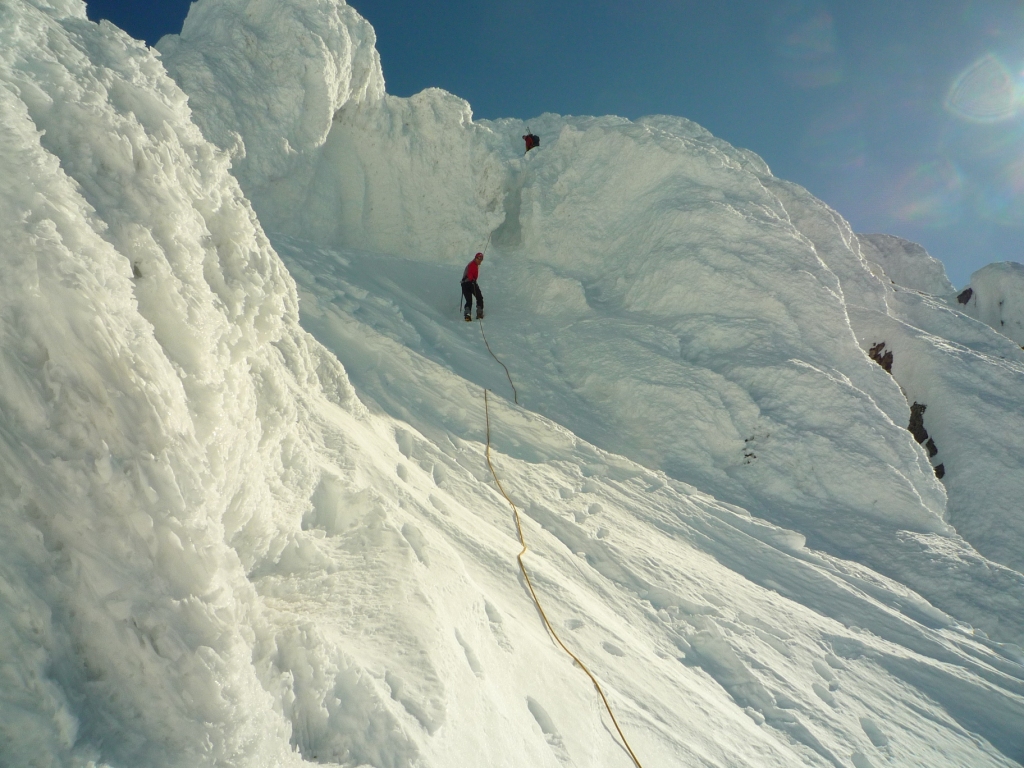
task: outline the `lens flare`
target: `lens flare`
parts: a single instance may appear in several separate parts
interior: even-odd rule
[[[833,17],[824,5],[814,0],[792,0],[776,12],[769,29],[772,46],[782,70],[783,77],[793,85],[808,89],[819,88],[838,83],[842,77],[842,67],[837,48]]]
[[[893,211],[897,218],[905,222],[913,222],[934,226],[945,226],[955,223],[962,215],[964,199],[964,184],[961,174],[953,164],[944,159],[920,164],[909,172],[898,182],[894,191]]]
[[[1006,164],[999,175],[980,190],[977,196],[976,205],[980,217],[1005,226],[1018,227],[1024,225],[1024,154]]]
[[[1011,71],[994,54],[986,54],[961,73],[954,81],[945,100],[945,107],[951,114],[966,120],[979,123],[996,123],[1013,117],[1019,112],[1023,102],[1021,89]]]
[[[863,106],[859,103],[844,104],[831,113],[818,117],[810,122],[800,142],[800,148],[809,161],[824,169],[847,170],[862,168],[866,165],[867,153],[867,144],[862,127],[865,114]]]
[[[1004,178],[1007,189],[1017,196],[1024,196],[1024,154],[1007,165],[1004,172]]]

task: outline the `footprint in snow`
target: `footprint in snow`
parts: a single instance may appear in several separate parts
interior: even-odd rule
[[[563,739],[550,716],[540,703],[531,697],[527,697],[528,708],[544,735],[545,739],[557,757],[563,762],[568,762],[568,755],[565,748]]]
[[[403,536],[412,548],[418,560],[425,566],[429,567],[430,563],[425,538],[420,530],[414,524],[407,523],[402,526],[401,532]]]
[[[611,643],[607,642],[603,642],[602,645],[603,649],[610,654],[620,657],[625,657],[625,653],[622,649],[615,645]]]
[[[866,717],[861,717],[860,722],[862,728],[874,746],[881,748],[887,746],[889,742],[888,738],[881,730],[874,721]]]
[[[489,621],[493,624],[499,625],[503,623],[503,619],[498,609],[489,602],[485,601],[484,608]]]
[[[431,470],[431,476],[436,486],[442,487],[447,478],[447,471],[445,467],[439,463],[435,463]]]
[[[431,494],[428,498],[432,506],[442,515],[449,516],[450,514],[445,504],[435,496]],[[435,465],[435,474],[437,469],[439,465]],[[435,475],[435,483],[436,481],[436,473]]]
[[[503,628],[503,619],[498,609],[489,602],[485,600],[484,606],[491,631],[499,647],[508,652],[512,652],[513,648]]]
[[[828,688],[820,683],[816,682],[812,684],[812,689],[818,697],[832,708],[837,708],[837,701]]]
[[[840,671],[845,670],[846,668],[845,664],[833,654],[830,653],[825,655],[825,660],[829,667],[835,670]]]
[[[828,689],[833,692],[839,688],[839,682],[835,674],[825,662],[816,659],[811,664],[820,677],[822,677],[828,684]]]
[[[389,671],[385,671],[385,681],[391,690],[392,699],[401,704],[408,714],[415,718],[428,733],[433,735],[443,723],[445,718],[445,709],[442,696],[425,699],[420,691],[412,689],[402,678]]]
[[[395,435],[396,443],[401,453],[407,458],[412,458],[413,450],[414,447],[412,435],[406,430],[402,429],[397,429]]]
[[[457,629],[455,635],[458,642],[463,649],[469,665],[474,674],[480,679],[484,678],[483,669],[475,652],[471,645],[466,641]]]

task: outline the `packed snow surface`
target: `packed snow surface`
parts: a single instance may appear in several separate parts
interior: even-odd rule
[[[1020,265],[995,265],[972,276],[973,304],[959,304],[940,264],[906,240],[853,233],[841,216],[797,186],[775,178],[762,161],[681,118],[541,117],[529,121],[543,145],[524,156],[521,120],[474,121],[468,103],[435,89],[404,100],[386,95],[372,27],[339,0],[199,0],[181,31],[150,50],[107,23],[91,24],[78,0],[7,0],[0,9],[0,428],[0,764],[52,766],[616,766],[633,765],[589,680],[547,633],[518,569],[516,522],[485,461],[488,432],[494,469],[522,516],[530,575],[556,631],[595,674],[643,766],[1010,766],[1024,763],[1024,354],[1011,326],[1022,317]],[[461,267],[480,249],[487,320],[464,324],[457,309]]]

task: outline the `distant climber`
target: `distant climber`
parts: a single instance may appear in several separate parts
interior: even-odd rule
[[[473,299],[475,295],[477,303],[476,320],[484,319],[484,304],[482,294],[477,282],[479,271],[479,267],[484,258],[484,254],[478,252],[465,268],[461,281],[461,285],[464,302],[464,320],[469,323],[472,319],[471,312]]]
[[[531,133],[528,126],[528,133],[522,137],[525,142],[525,150],[527,153],[532,149],[540,146],[540,138],[538,135]]]

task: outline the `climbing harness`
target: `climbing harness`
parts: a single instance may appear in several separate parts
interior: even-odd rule
[[[594,675],[578,656],[569,649],[559,636],[545,613],[525,565],[524,556],[528,550],[518,509],[504,489],[492,463],[490,455],[491,446],[488,390],[484,389],[486,436],[485,458],[495,483],[501,494],[509,504],[513,512],[519,540],[522,548],[517,557],[518,564],[534,603],[548,631],[556,642],[588,676],[598,693],[626,750],[637,768],[643,768],[630,746],[616,718],[603,689]],[[492,356],[508,371],[507,367],[491,352]],[[481,331],[483,334],[483,325],[481,321]],[[483,337],[486,345],[486,336]],[[509,375],[510,385],[512,381]]]

